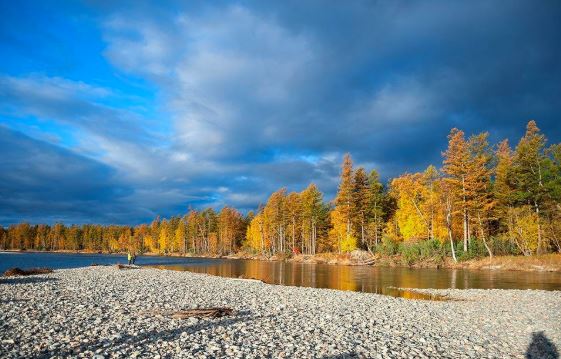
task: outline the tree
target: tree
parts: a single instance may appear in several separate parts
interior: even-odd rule
[[[345,223],[346,227],[346,237],[350,237],[352,234],[352,229],[351,225],[352,221],[353,186],[353,163],[350,154],[346,153],[344,157],[342,166],[338,191],[335,200],[336,210],[338,214],[337,218]]]
[[[468,207],[470,212],[474,213],[474,217],[477,218],[477,227],[479,231],[479,236],[483,241],[484,245],[491,259],[493,254],[487,242],[487,227],[490,220],[492,210],[496,203],[492,197],[491,182],[491,176],[492,172],[491,163],[492,157],[488,142],[488,133],[485,132],[477,135],[471,136],[469,140],[470,161],[469,166],[470,170],[466,180],[468,197]]]
[[[181,218],[178,223],[175,232],[175,242],[179,245],[181,249],[181,253],[184,255],[186,254],[187,246],[187,229],[186,218]]]
[[[423,174],[419,173],[413,174],[406,174],[392,180],[390,192],[395,199],[397,203],[398,208],[395,214],[399,229],[399,234],[406,240],[414,240],[431,237],[430,230],[429,217],[425,210],[426,194],[426,189],[423,184]]]
[[[356,229],[356,233],[359,233],[360,240],[363,247],[367,247],[366,236],[367,238],[367,227],[369,219],[369,207],[370,197],[369,182],[365,170],[361,167],[355,171],[353,180],[352,203],[352,211],[353,223]]]
[[[286,194],[286,189],[283,188],[271,194],[263,211],[265,230],[266,236],[271,239],[272,249],[273,252],[284,252],[285,248],[285,241],[287,225]]]
[[[369,209],[368,213],[369,223],[369,227],[373,233],[369,235],[369,239],[373,237],[375,245],[376,247],[378,244],[383,221],[386,214],[386,197],[384,191],[384,187],[380,181],[379,173],[375,170],[373,170],[369,173],[368,180],[368,203]],[[371,245],[369,241],[369,248]]]
[[[301,227],[302,209],[302,203],[300,193],[292,192],[287,195],[286,201],[286,208],[291,229],[291,249],[293,252],[297,250],[297,246],[296,239],[299,235]]]
[[[470,238],[469,221],[468,209],[467,178],[469,174],[469,164],[470,158],[468,144],[464,137],[464,132],[453,127],[448,137],[448,149],[443,153],[444,159],[443,171],[447,175],[446,180],[449,184],[449,188],[453,193],[453,197],[457,201],[456,205],[461,211],[463,223],[463,245],[464,251],[467,251]]]
[[[302,213],[301,211],[302,225],[302,234],[304,238],[302,252],[305,252],[309,254],[315,254],[317,249],[318,229],[318,225],[321,221],[324,211],[323,196],[314,183],[312,183],[300,194]]]
[[[546,140],[544,135],[540,133],[535,121],[528,122],[526,132],[516,147],[513,164],[515,195],[516,201],[521,204],[527,204],[533,206],[535,213],[537,245],[536,251],[539,255],[543,248],[543,241],[541,223],[541,219],[542,213],[540,212],[543,202],[547,196],[547,189],[544,185],[543,170],[544,163],[546,159],[544,151]]]

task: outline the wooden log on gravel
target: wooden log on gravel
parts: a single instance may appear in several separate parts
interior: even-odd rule
[[[233,309],[225,307],[217,307],[213,308],[201,308],[184,310],[176,311],[161,311],[157,310],[147,311],[143,314],[154,315],[158,315],[170,317],[174,319],[184,319],[192,317],[199,318],[216,318],[231,315],[233,314]]]
[[[5,271],[4,274],[5,277],[20,276],[26,276],[40,274],[46,274],[51,273],[54,271],[52,269],[48,268],[37,268],[27,269],[27,270],[15,267],[16,268],[11,268]]]

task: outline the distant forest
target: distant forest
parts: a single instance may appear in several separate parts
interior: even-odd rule
[[[59,222],[53,225],[23,223],[0,229],[0,247],[4,249],[81,250],[112,252],[134,251],[166,254],[181,253],[225,255],[240,252],[268,255],[313,254],[324,252],[344,253],[359,249],[388,254],[449,256],[456,260],[486,255],[507,254],[530,255],[561,251],[561,144],[549,145],[534,121],[529,121],[525,134],[513,150],[507,140],[491,146],[486,132],[466,137],[463,131],[453,128],[448,137],[448,148],[442,153],[443,161],[439,169],[431,164],[424,172],[403,174],[383,185],[376,171],[353,167],[351,156],[347,154],[343,159],[337,196],[332,202],[326,203],[321,192],[313,183],[300,192],[288,192],[283,188],[271,194],[266,204],[245,215],[233,208],[191,210],[187,214],[166,219],[156,218],[151,223],[136,226],[98,225],[91,224],[67,226]]]

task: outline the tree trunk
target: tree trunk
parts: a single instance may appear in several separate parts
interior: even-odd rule
[[[486,238],[485,232],[483,228],[483,222],[482,222],[480,213],[478,213],[478,219],[480,230],[480,234],[482,238],[484,245],[488,252],[490,258],[492,261],[493,256],[492,252],[490,248],[487,243]]]
[[[536,217],[537,229],[537,238],[538,242],[537,245],[536,254],[541,254],[542,250],[542,235],[541,231],[540,212],[539,207],[537,201],[534,201]]]

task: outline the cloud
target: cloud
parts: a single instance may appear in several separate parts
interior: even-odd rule
[[[360,2],[329,5],[313,1],[208,3],[188,2],[93,4],[91,9],[105,43],[102,53],[118,78],[99,82],[96,78],[73,80],[59,74],[0,74],[0,123],[82,158],[96,162],[111,171],[128,192],[109,201],[116,208],[126,205],[136,208],[135,213],[115,213],[115,218],[136,221],[158,214],[170,215],[194,206],[231,204],[247,211],[265,200],[269,193],[285,185],[290,190],[301,190],[314,180],[329,200],[336,191],[340,160],[345,152],[351,152],[357,164],[376,168],[385,179],[407,171],[421,170],[431,163],[439,165],[450,127],[460,127],[468,133],[489,130],[494,141],[508,136],[514,144],[523,132],[525,123],[533,117],[551,140],[561,137],[558,121],[561,110],[560,24],[561,8],[551,1],[540,6],[521,0],[499,5],[485,1],[458,2]],[[154,94],[130,94],[120,81],[143,81]]]
[[[47,217],[51,220],[68,220],[86,222],[101,220],[118,220],[109,215],[107,203],[113,204],[132,191],[127,185],[119,181],[114,170],[103,164],[42,141],[35,140],[19,133],[0,126],[0,165],[3,169],[0,179],[0,223],[10,223],[26,219],[33,220]]]

